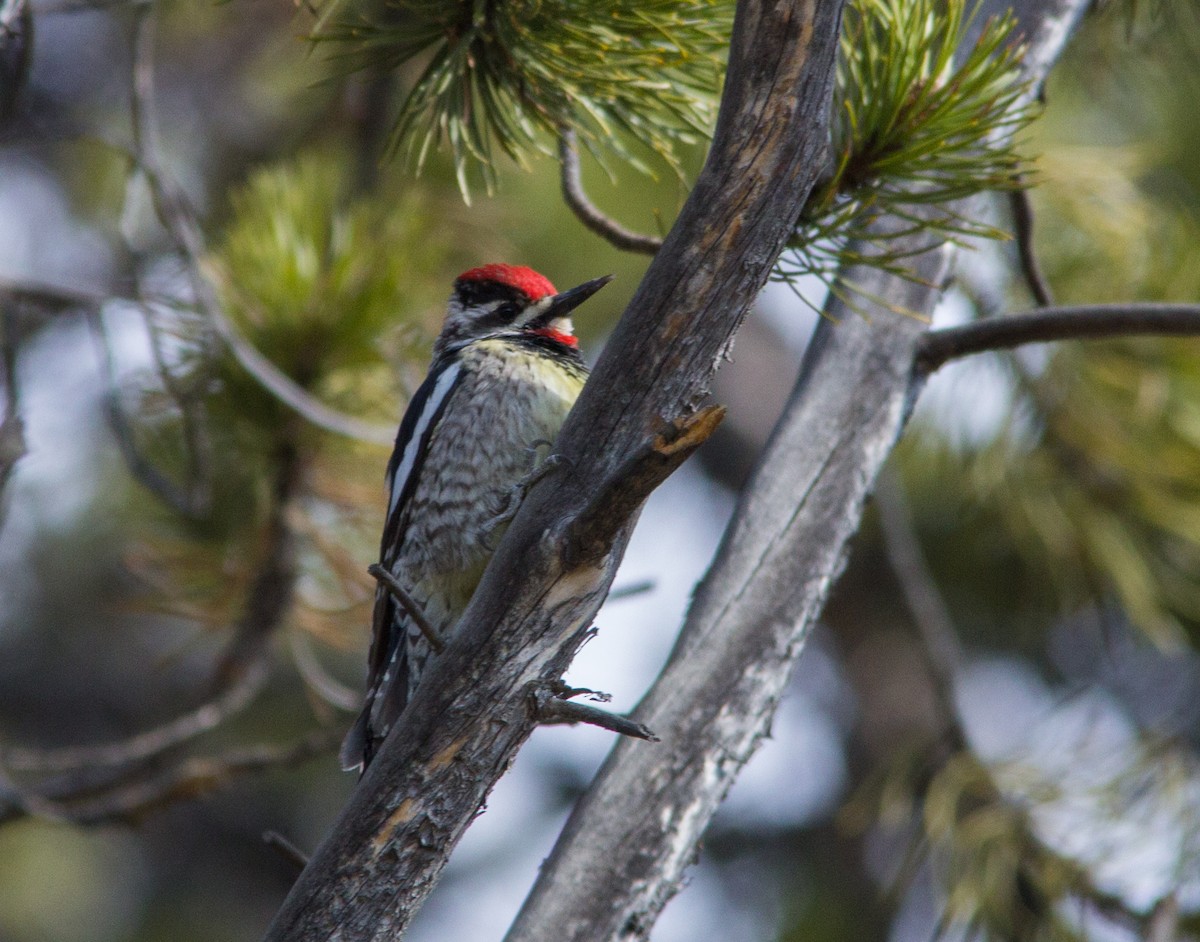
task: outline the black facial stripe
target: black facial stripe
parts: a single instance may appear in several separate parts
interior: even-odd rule
[[[553,321],[561,319],[565,316],[552,310],[548,310],[527,321],[523,326],[529,330],[536,330],[543,329],[549,326]]]
[[[563,343],[548,336],[531,332],[527,330],[523,330],[513,335],[506,335],[506,339],[515,344],[539,350],[549,354],[557,359],[574,364],[582,368],[585,364],[577,348]]]
[[[519,316],[524,306],[517,302],[504,302],[490,312],[474,320],[475,329],[485,330],[503,327],[512,323]]]
[[[460,280],[455,282],[454,288],[455,294],[465,307],[473,307],[495,301],[511,301],[525,307],[530,300],[523,292],[509,285],[492,281],[466,281]]]

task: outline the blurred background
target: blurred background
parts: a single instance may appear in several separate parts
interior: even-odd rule
[[[466,205],[453,161],[431,152],[421,173],[387,148],[398,93],[412,69],[348,68],[335,47],[308,42],[317,14],[276,0],[32,3],[32,24],[10,0],[0,3],[0,66],[12,66],[17,34],[29,40],[25,63],[0,74],[0,288],[6,372],[0,529],[0,941],[256,940],[288,890],[296,865],[264,832],[311,852],[355,784],[334,757],[362,687],[389,437],[424,369],[454,275],[499,260],[536,266],[562,289],[611,271],[617,279],[576,317],[586,355],[593,360],[647,265],[586,231],[561,201],[556,160],[497,161],[493,193],[474,185]],[[1185,939],[1200,931],[1200,344],[1142,339],[977,357],[942,369],[926,389],[771,731],[707,835],[699,864],[654,931],[654,940]],[[1110,4],[1090,14],[1049,83],[1045,109],[1022,146],[1034,159],[1035,248],[1058,301],[1193,300],[1200,296],[1200,138],[1197,18],[1168,6]],[[817,279],[767,287],[713,393],[730,411],[720,435],[650,500],[592,640],[566,680],[613,693],[613,708],[630,710],[657,673],[747,475],[795,377],[824,289]],[[472,826],[410,938],[500,939],[568,812],[611,744],[599,729],[540,729]],[[668,228],[704,155],[698,144],[679,151],[679,170],[583,160],[584,182],[597,203],[628,226],[656,234]],[[1032,306],[1011,243],[983,243],[962,254],[959,277],[934,319],[941,325]],[[290,379],[280,398],[214,339],[211,306]],[[1011,228],[1007,197],[988,208],[995,226]],[[203,221],[203,243],[189,242],[190,205]]]

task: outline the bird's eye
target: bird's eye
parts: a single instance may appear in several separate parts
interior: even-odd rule
[[[507,302],[500,305],[494,312],[497,317],[501,318],[505,321],[510,321],[516,318],[519,313],[520,309],[519,305],[514,302]]]

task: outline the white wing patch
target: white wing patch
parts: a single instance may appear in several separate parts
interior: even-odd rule
[[[454,385],[461,370],[460,364],[455,363],[444,370],[438,378],[430,394],[422,405],[421,410],[411,435],[405,443],[401,460],[389,482],[390,492],[388,515],[393,513],[412,473],[423,438],[429,426],[449,391]]]

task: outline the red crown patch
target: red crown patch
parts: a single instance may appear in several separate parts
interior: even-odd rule
[[[544,276],[529,267],[495,263],[472,269],[460,275],[457,280],[470,282],[475,281],[480,282],[489,281],[504,284],[523,292],[531,300],[536,301],[557,293],[553,284]]]

